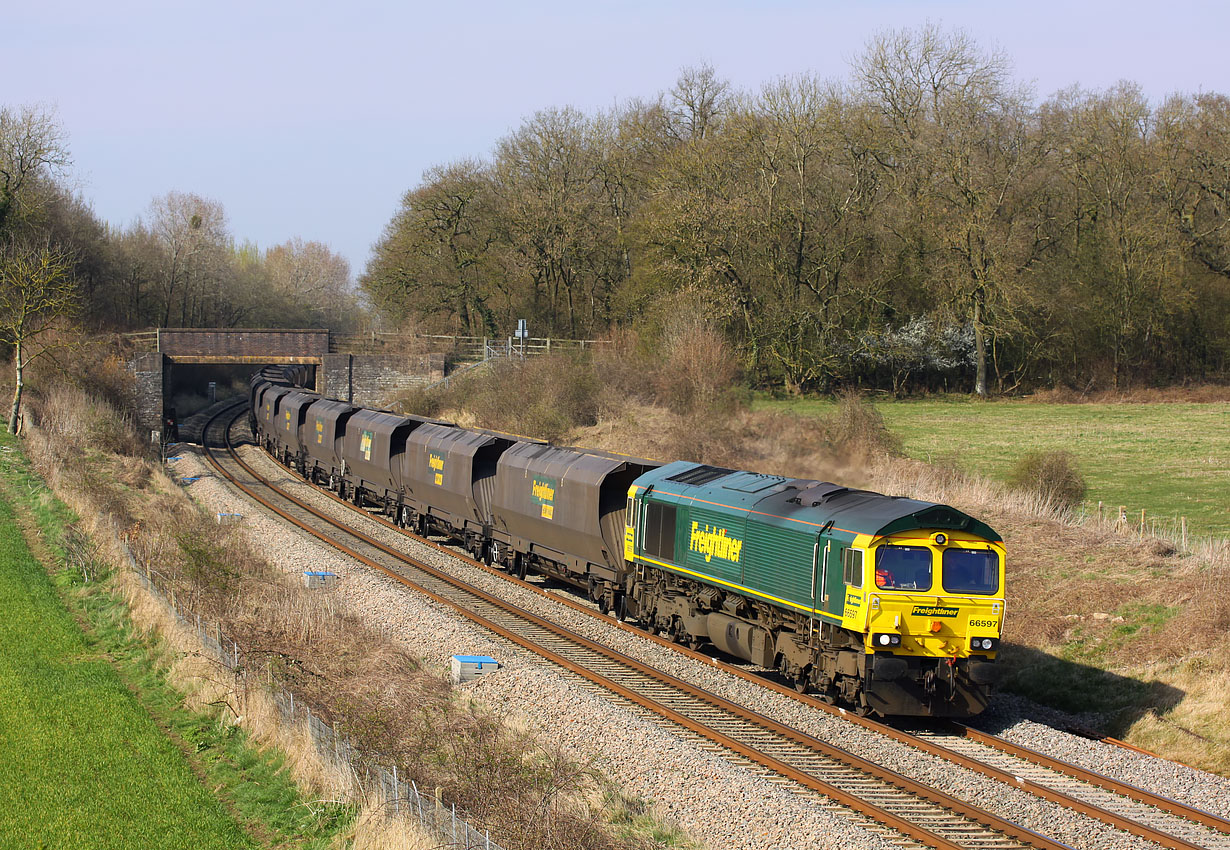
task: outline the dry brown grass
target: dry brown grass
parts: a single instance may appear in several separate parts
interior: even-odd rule
[[[185,706],[193,711],[207,713],[218,711],[220,722],[243,726],[258,745],[273,747],[285,756],[285,762],[298,786],[314,796],[329,799],[345,799],[354,792],[351,777],[332,762],[323,758],[312,741],[306,722],[286,723],[267,689],[250,677],[239,677],[202,652],[199,636],[176,619],[164,602],[153,595],[128,570],[118,570],[114,581],[126,600],[132,623],[147,634],[158,634],[172,658],[167,667],[168,680],[185,696]]]
[[[1145,712],[1125,732],[1127,739],[1138,746],[1189,765],[1197,765],[1230,776],[1230,748],[1225,745],[1230,736],[1230,723],[1226,716],[1226,706],[1230,704],[1230,682],[1225,663],[1216,659],[1217,654],[1224,657],[1230,646],[1223,640],[1219,645],[1197,654],[1173,666],[1145,668],[1140,673],[1155,680],[1168,682],[1187,696],[1169,712]]]
[[[348,850],[437,850],[439,842],[422,828],[417,819],[393,812],[390,805],[377,798],[368,798],[361,807],[350,834],[346,837]]]

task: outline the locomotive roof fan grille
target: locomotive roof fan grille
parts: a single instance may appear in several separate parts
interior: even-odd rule
[[[695,467],[676,474],[667,478],[666,480],[691,485],[703,485],[732,474],[735,470],[707,465],[699,465]]]

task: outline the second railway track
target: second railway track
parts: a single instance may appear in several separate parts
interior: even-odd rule
[[[504,638],[555,663],[594,688],[600,688],[644,714],[651,713],[662,723],[669,722],[759,768],[837,801],[901,835],[906,842],[946,848],[1062,847],[1066,846],[946,794],[916,782],[651,667],[477,589],[345,525],[266,483],[233,452],[218,456],[209,444],[229,445],[229,426],[221,428],[216,418],[206,429],[206,443],[211,463],[241,489],[273,511],[348,554],[443,603]],[[1230,847],[1230,841],[1218,844],[1218,823],[1187,829],[1190,818],[1178,812],[1158,821],[1152,800],[1147,812],[1133,812],[1134,819],[1083,800],[1079,810],[1164,846],[1179,848]],[[985,752],[977,759],[952,753],[960,748],[934,741],[915,737],[912,744],[967,766],[970,760],[1004,781],[1067,806],[1070,791],[1048,790],[1047,781],[1007,765],[988,765]]]

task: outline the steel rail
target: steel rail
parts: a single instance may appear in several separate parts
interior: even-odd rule
[[[1030,846],[1052,850],[1067,850],[1067,846],[828,744],[647,665],[458,580],[324,514],[268,483],[235,453],[227,436],[227,447],[237,465],[283,499],[370,546],[472,596],[639,673],[752,724],[952,812],[967,820]],[[263,498],[222,467],[206,442],[206,455],[212,465],[244,493],[288,521],[369,566],[447,606],[510,641],[552,661],[567,670],[787,778],[828,797],[911,838],[941,850],[956,850],[964,846],[908,821],[729,736],[636,691],[595,672],[386,567],[321,532]]]
[[[830,704],[768,678],[602,614],[568,596],[549,593],[533,584],[487,565],[449,547],[404,529],[381,515],[371,513],[323,488],[317,488],[319,492],[342,505],[415,541],[594,618],[672,649],[701,662],[767,688],[899,742],[1098,820],[1173,850],[1205,850],[1204,846],[1196,844],[1130,817],[1116,813],[1049,786],[881,722]],[[962,724],[950,722],[957,734],[1014,757],[1057,772],[1220,832],[1230,834],[1230,822],[1211,813],[1119,780],[1080,767]],[[1130,745],[1111,741],[1127,749],[1153,755]]]

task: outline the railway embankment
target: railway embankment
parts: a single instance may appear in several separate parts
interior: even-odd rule
[[[155,572],[178,602],[222,625],[245,659],[260,659],[262,668],[255,678],[214,674],[196,677],[194,687],[232,720],[260,721],[263,681],[291,690],[323,720],[340,729],[358,750],[401,767],[400,776],[454,804],[503,847],[568,847],[623,848],[687,846],[687,842],[604,781],[599,773],[551,742],[535,740],[497,714],[486,713],[434,671],[391,641],[378,622],[365,622],[338,609],[332,597],[307,591],[300,575],[286,575],[245,542],[237,527],[221,522],[191,499],[186,485],[199,486],[210,479],[187,474],[178,484],[141,456],[145,446],[124,430],[121,416],[68,390],[48,397],[25,442],[43,477],[83,515],[120,532],[142,567]],[[303,791],[322,799],[342,799],[339,786],[306,751],[286,761]],[[377,800],[350,797],[358,810],[355,847],[388,830],[387,809]],[[284,729],[254,729],[251,734],[266,747],[293,742]]]

